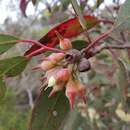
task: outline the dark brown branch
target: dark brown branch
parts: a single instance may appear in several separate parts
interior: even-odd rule
[[[106,46],[102,49],[130,49],[130,45],[126,45],[128,44],[124,45],[112,45]]]
[[[116,49],[130,49],[130,45],[126,44],[124,45],[104,45],[92,48],[88,51],[86,53],[83,49],[84,54],[85,53],[84,57],[88,59],[94,56],[104,50],[107,49],[111,50]]]

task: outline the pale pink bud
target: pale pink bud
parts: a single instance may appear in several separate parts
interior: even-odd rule
[[[71,73],[69,69],[67,68],[63,68],[58,67],[54,68],[46,72],[46,76],[48,81],[49,81],[50,77],[56,78],[55,79],[56,84],[59,84],[61,82],[67,82],[69,80]]]
[[[46,71],[47,71],[55,67],[58,63],[59,62],[64,58],[64,54],[62,53],[54,53],[50,55],[51,56],[46,57],[46,59],[41,63],[39,67],[43,70]]]
[[[64,58],[65,54],[63,53],[52,53],[51,55],[47,57],[47,59],[52,61],[56,62],[56,63],[60,61]]]
[[[31,69],[34,70],[38,70],[42,69],[43,71],[47,71],[55,67],[55,65],[56,67],[55,62],[47,60],[44,61],[40,64],[37,66]]]
[[[55,62],[51,61],[43,61],[39,66],[43,71],[47,71],[55,67]]]
[[[71,74],[69,69],[67,68],[63,68],[59,70],[56,74],[55,78],[57,79],[57,83],[62,82],[67,82],[69,79]]]
[[[50,94],[49,93],[49,97],[53,96],[56,92],[62,90],[65,86],[70,77],[71,74],[68,68],[56,68],[54,69],[53,69],[47,72],[46,77],[47,75],[48,83],[48,87],[53,87],[53,88]]]
[[[67,50],[72,49],[72,44],[70,40],[66,38],[63,38],[60,34],[60,33],[56,31],[56,34],[59,39],[60,44],[59,42],[59,44],[61,49],[63,50]]]
[[[86,98],[85,93],[86,95],[86,89],[84,85],[78,80],[74,80],[70,79],[66,86],[66,95],[69,101],[71,110],[73,110],[75,101],[76,99],[76,97],[82,98],[85,103],[86,103]]]
[[[72,45],[70,40],[66,38],[62,39],[64,40],[60,40],[60,48],[63,50],[68,50],[72,48]]]

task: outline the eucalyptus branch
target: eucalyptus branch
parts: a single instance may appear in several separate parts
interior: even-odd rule
[[[37,45],[40,47],[43,47],[44,45],[37,41],[33,40],[17,40],[16,42],[20,43],[18,42],[20,42],[32,44]]]
[[[90,43],[91,43],[91,39],[87,31],[86,22],[84,19],[84,18],[80,9],[78,5],[77,0],[71,0],[71,3],[74,10],[76,14],[83,29],[84,30],[85,30],[86,35],[89,42]]]
[[[44,45],[37,41],[33,40],[17,40],[16,42],[30,43],[36,45],[38,45],[40,48],[34,51],[33,52],[26,56],[26,58],[32,58],[30,57],[37,55],[35,54],[40,53],[44,51],[50,51],[60,53],[65,53],[65,52],[59,49],[49,47]]]
[[[87,46],[85,50],[86,52],[90,49],[95,46],[97,46],[97,44],[102,40],[106,40],[104,39],[108,38],[109,34],[113,31],[113,27],[112,25],[111,29],[110,29],[105,33],[95,39],[92,43]]]
[[[103,47],[102,49],[130,49],[130,45],[126,44],[124,45],[108,45]]]
[[[40,47],[42,48],[35,50],[37,51],[34,51],[28,55],[26,57],[30,59],[32,57],[39,53],[46,51],[50,51],[58,53],[66,53],[64,51],[54,48],[48,47],[44,46],[46,47],[42,46],[44,47]]]
[[[103,45],[97,48],[99,49],[96,49],[96,47],[93,55],[93,56],[97,54],[98,53],[99,53],[104,50],[107,49],[112,49],[110,50],[117,49],[130,49],[130,45],[128,44],[124,44],[126,45]]]

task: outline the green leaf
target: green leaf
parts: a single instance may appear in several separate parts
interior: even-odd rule
[[[118,81],[117,85],[120,93],[121,101],[125,109],[126,105],[126,98],[127,92],[126,94],[128,87],[129,89],[129,83],[128,79],[127,70],[125,65],[123,61],[119,59],[118,62],[119,68],[117,76],[117,81]]]
[[[77,107],[75,110],[70,112],[68,116],[66,122],[65,120],[65,125],[63,130],[77,130],[84,124],[86,124],[86,118],[82,117],[81,114],[80,112],[79,114]]]
[[[126,0],[126,1],[121,7],[119,11],[118,18],[116,24],[117,26],[118,24],[118,30],[122,31],[126,30],[130,30],[130,25],[129,27],[130,23],[130,12],[129,14],[130,10],[130,6],[129,8],[130,2],[129,0]]]
[[[0,101],[4,98],[6,91],[6,85],[2,78],[0,78]]]
[[[17,56],[17,57],[10,58],[2,60],[0,60],[0,75],[13,76],[15,76],[19,74],[23,71],[27,64],[29,60],[26,58],[21,56]]]
[[[19,38],[9,35],[5,34],[0,34],[0,54],[1,54],[5,52],[9,49],[14,45],[16,44],[16,40],[19,40]]]
[[[60,92],[56,94],[56,96],[52,98],[48,98],[49,92],[50,94],[50,89],[49,89],[46,91],[44,91],[43,88],[39,96],[36,101],[34,108],[32,111],[32,113],[29,125],[29,130],[59,130],[59,128],[64,120],[69,111],[69,104],[67,99],[64,94]]]
[[[120,32],[130,31],[130,25],[129,27],[130,23],[130,12],[129,14],[130,10],[129,5],[130,5],[130,1],[128,0],[126,0],[124,4],[121,6],[119,11],[117,20],[115,22],[114,29],[112,33],[111,32],[111,36],[117,38],[115,39],[120,39],[121,37]],[[128,38],[130,39],[129,36]]]
[[[119,22],[125,20],[123,19],[127,17],[130,16],[130,12],[129,14],[130,10],[130,1],[128,0],[125,1],[125,2],[121,7],[119,11],[118,18],[118,20]]]
[[[78,50],[80,50],[86,47],[88,44],[85,40],[74,40],[76,41],[72,41],[72,44],[73,48],[74,48]]]

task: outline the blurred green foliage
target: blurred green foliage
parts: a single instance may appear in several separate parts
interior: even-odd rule
[[[26,128],[27,123],[28,113],[27,111],[21,111],[16,108],[16,99],[15,95],[13,91],[9,89],[7,89],[6,95],[2,101],[0,103],[0,130],[25,130]]]
[[[130,90],[129,86],[130,66],[130,60],[129,62],[130,53],[124,50],[122,51],[114,51],[115,57],[108,51],[104,51],[99,54],[94,57],[96,58],[89,59],[92,65],[92,69],[88,72],[82,73],[81,80],[86,83],[88,91],[87,95],[88,99],[87,106],[79,101],[75,106],[76,109],[72,112],[70,114],[66,119],[66,121],[63,121],[63,117],[65,117],[67,112],[65,111],[61,118],[59,114],[57,117],[52,116],[52,112],[48,111],[48,107],[53,106],[55,109],[58,108],[58,111],[53,112],[59,112],[62,108],[62,110],[67,108],[65,103],[64,103],[62,98],[60,98],[60,104],[56,104],[56,101],[50,100],[46,94],[41,98],[40,103],[36,105],[38,106],[32,115],[35,117],[35,121],[32,125],[34,130],[39,130],[39,125],[41,130],[48,130],[41,127],[43,122],[45,123],[45,119],[48,119],[47,125],[49,129],[53,129],[55,124],[55,119],[58,123],[58,128],[61,120],[62,128],[59,130],[130,130]],[[6,95],[1,102],[0,107],[0,130],[27,130],[28,120],[28,111],[22,110],[17,108],[15,93],[9,89],[7,89]],[[49,25],[54,25],[64,20],[71,15],[68,13],[66,13],[70,4],[70,0],[64,0],[58,1],[52,1],[53,5],[46,5],[49,7],[41,14],[40,23],[44,26],[42,30],[41,25],[35,32],[35,27],[32,33],[34,39],[47,33],[48,29],[53,27]],[[120,38],[116,35],[120,35],[120,31],[125,31],[126,28],[128,32],[130,32],[129,27],[130,18],[129,15],[130,10],[129,6],[130,4],[129,0],[125,4],[121,9],[119,13],[120,15],[116,24],[116,28],[111,36],[113,36],[117,39]],[[76,40],[77,36],[73,41],[73,47],[77,49],[83,48],[87,43],[84,42],[84,40]],[[85,12],[85,8],[87,4],[88,0],[79,0],[80,6],[82,11]],[[92,7],[92,11],[98,8],[102,4],[104,0],[97,0],[94,7]],[[96,28],[100,33],[106,31],[104,25]],[[36,0],[32,0],[34,5],[38,3]],[[111,40],[108,41],[111,45],[115,43]],[[27,35],[31,35],[29,31],[27,31]],[[121,57],[121,63],[118,63],[118,61]],[[126,89],[127,87],[127,93],[125,93]],[[2,45],[2,53],[3,51],[3,47]],[[10,46],[9,47],[4,49],[8,49]],[[90,11],[89,9],[86,11]],[[68,17],[64,17],[67,15]],[[48,118],[48,114],[50,117]],[[33,29],[33,27],[30,28]]]

